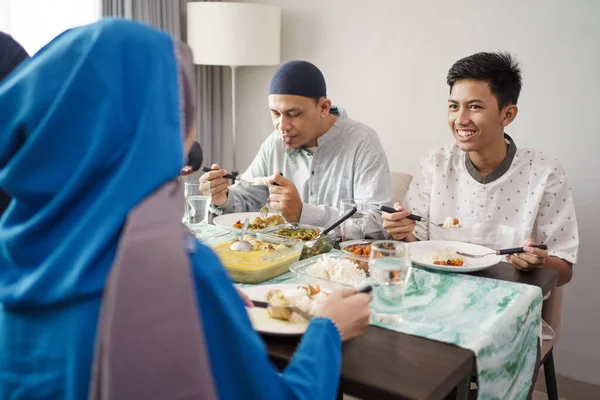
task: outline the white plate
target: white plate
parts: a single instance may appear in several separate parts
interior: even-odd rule
[[[268,315],[266,308],[259,307],[247,308],[250,320],[254,329],[261,333],[276,335],[302,335],[308,327],[308,323],[294,323],[272,318]],[[266,285],[259,285],[243,288],[239,288],[253,301],[267,302],[267,292],[272,289],[278,289],[283,291],[297,288],[301,284],[270,284]]]
[[[237,213],[225,214],[218,216],[213,219],[213,224],[220,227],[230,230],[240,230],[232,227],[238,221],[244,222],[245,218],[249,218],[251,223],[255,217],[260,217],[260,212],[243,212]],[[270,212],[269,215],[275,214]]]
[[[433,252],[449,248],[459,251],[476,255],[489,253],[494,251],[494,250],[478,245],[468,243],[451,241],[435,241],[426,241],[414,242],[409,244],[411,260],[415,265],[439,271],[465,273],[479,271],[488,268],[501,262],[501,256],[494,254],[480,258],[475,258],[463,257],[464,262],[463,266],[446,266],[431,264],[427,259],[429,255]]]

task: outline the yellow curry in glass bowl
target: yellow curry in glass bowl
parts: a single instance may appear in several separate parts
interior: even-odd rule
[[[252,250],[247,252],[230,250],[231,244],[241,239],[241,232],[232,232],[228,235],[206,242],[215,252],[233,280],[239,283],[259,283],[271,279],[288,271],[291,264],[299,260],[303,246],[303,242],[274,235],[257,232],[242,237],[252,245]]]

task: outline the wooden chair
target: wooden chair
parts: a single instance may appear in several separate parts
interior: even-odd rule
[[[390,174],[391,184],[393,192],[394,197],[394,201],[402,203],[407,192],[411,181],[412,181],[412,175],[392,171]]]

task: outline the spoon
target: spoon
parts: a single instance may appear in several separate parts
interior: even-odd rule
[[[246,235],[246,234],[249,224],[249,218],[246,218],[242,227],[241,234],[242,239],[239,240],[233,243],[229,246],[229,249],[233,251],[248,252],[253,250],[253,245],[247,241],[242,238]]]
[[[321,238],[325,236],[341,224],[348,219],[357,212],[357,208],[353,207],[341,217],[330,225],[322,230],[315,238],[305,243],[305,245],[309,247],[313,247]]]

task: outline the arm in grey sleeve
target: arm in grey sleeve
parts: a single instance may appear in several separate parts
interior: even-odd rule
[[[393,206],[393,195],[391,185],[389,167],[383,148],[378,140],[372,140],[372,137],[367,137],[359,147],[360,151],[356,155],[352,173],[353,179],[353,198],[367,199],[372,204],[381,204],[389,206]],[[323,227],[328,225],[338,218],[340,214],[337,208],[323,205],[316,206],[304,203],[300,220],[301,224],[309,224]],[[367,237],[382,238],[387,237],[383,229],[379,213],[370,211],[368,217],[366,232]],[[353,153],[344,156],[354,157]]]
[[[245,182],[238,182],[229,188],[227,201],[220,209],[225,213],[242,212],[257,211],[266,204],[269,192],[267,186],[253,186]],[[265,140],[248,169],[240,176],[245,180],[250,181],[254,178],[267,176],[272,174],[271,170],[270,161],[272,157],[272,148],[273,144],[272,135]]]

